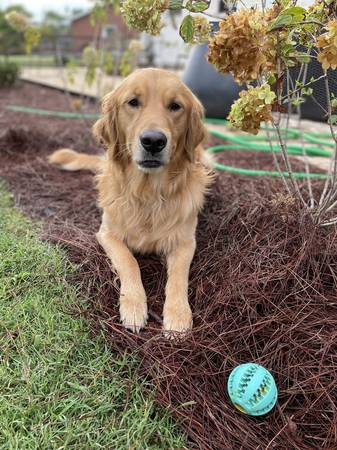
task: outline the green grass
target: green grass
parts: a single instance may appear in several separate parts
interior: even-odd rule
[[[56,65],[55,57],[52,55],[33,55],[35,54],[29,55],[24,54],[22,55],[10,55],[7,60],[17,63],[21,67],[55,67]],[[0,55],[0,60],[4,60],[6,58],[2,55]]]
[[[86,321],[78,316],[67,314],[76,305],[83,308],[75,289],[66,282],[66,275],[74,269],[61,251],[38,240],[37,235],[38,227],[32,224],[11,206],[11,198],[0,185],[0,449],[40,450],[65,449],[87,450],[92,449],[182,449],[185,444],[184,437],[168,414],[156,407],[145,382],[135,375],[136,362],[129,357],[115,359],[106,347],[103,338],[94,338],[90,335]]]

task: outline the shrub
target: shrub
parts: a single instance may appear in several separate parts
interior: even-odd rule
[[[0,62],[0,88],[9,87],[14,85],[17,80],[19,76],[19,67],[16,63],[8,61],[4,61]]]

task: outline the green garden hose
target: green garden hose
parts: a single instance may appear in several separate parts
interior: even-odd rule
[[[42,109],[26,107],[14,105],[6,105],[6,109],[17,112],[26,113],[44,116],[49,116],[63,118],[84,119],[96,119],[100,117],[100,114],[85,114],[81,113],[65,112],[51,111]]]
[[[335,143],[331,139],[331,135],[327,133],[301,133],[300,131],[292,129],[283,129],[281,132],[284,138],[295,140],[302,137],[305,144],[304,146],[293,143],[288,143],[287,150],[289,154],[303,156],[303,154],[310,156],[331,157],[332,152],[321,147],[334,147]],[[208,148],[208,152],[215,153],[230,150],[257,151],[280,153],[281,150],[279,144],[273,144],[271,149],[270,143],[266,143],[266,138],[264,135],[256,136],[225,133],[215,130],[209,130],[209,134],[230,143],[228,144],[218,145]],[[88,114],[68,112],[60,112],[13,105],[7,105],[6,109],[13,111],[32,114],[62,118],[81,119],[96,119],[100,117],[100,114]],[[281,173],[276,171],[245,169],[230,166],[217,162],[215,166],[219,171],[225,171],[236,174],[254,176],[264,176],[266,175],[275,177],[284,176],[289,176],[288,172]],[[326,178],[327,174],[317,173],[293,172],[293,177],[301,179],[310,177],[319,179]],[[211,124],[220,125],[224,125],[228,124],[227,120],[208,118],[204,122]],[[272,133],[271,138],[272,141],[277,141],[277,136]],[[273,132],[273,129],[267,128],[263,130]],[[307,143],[319,145],[317,146],[308,146]]]
[[[272,144],[272,149],[269,143],[263,143],[260,141],[266,141],[266,137],[262,135],[257,137],[249,135],[237,135],[224,133],[217,130],[209,130],[210,135],[231,143],[228,144],[218,145],[208,148],[208,152],[215,153],[230,150],[257,151],[280,153],[281,151],[280,146],[276,144]],[[332,147],[335,145],[331,141],[331,135],[327,133],[302,133],[296,130],[287,130],[283,129],[282,132],[284,137],[288,139],[299,139],[302,135],[304,142],[315,143],[322,146]],[[217,162],[215,166],[217,170],[225,171],[236,174],[254,176],[271,176],[276,177],[283,176],[288,177],[289,173],[285,172],[251,169],[246,169],[230,166]],[[303,154],[310,156],[331,157],[332,152],[319,147],[289,143],[288,142],[287,147],[288,154],[303,156]],[[293,172],[293,176],[299,179],[310,178],[323,179],[327,177],[327,174],[317,173]],[[220,124],[224,125],[228,123],[227,121],[218,119],[206,119],[206,123],[219,125]],[[277,141],[275,134],[270,138]],[[264,128],[265,131],[273,131],[272,129]],[[330,137],[330,141],[325,140]]]

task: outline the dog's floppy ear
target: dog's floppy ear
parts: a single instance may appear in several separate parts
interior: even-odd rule
[[[93,125],[93,133],[98,142],[104,144],[108,150],[109,158],[119,161],[122,155],[121,149],[122,145],[120,132],[118,124],[118,104],[117,100],[118,96],[118,88],[112,92],[104,96],[102,103],[102,117]]]
[[[190,161],[193,162],[195,158],[195,150],[207,137],[207,130],[203,123],[204,113],[204,109],[202,105],[198,99],[191,93],[192,99],[191,105],[191,109],[189,115],[185,139],[185,150]]]

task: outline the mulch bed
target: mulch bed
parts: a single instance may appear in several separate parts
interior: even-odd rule
[[[76,276],[90,302],[90,307],[87,312],[94,330],[104,329],[113,351],[117,353],[134,352],[140,360],[139,371],[150,378],[155,385],[157,401],[172,412],[188,435],[190,448],[240,450],[337,449],[337,308],[336,285],[337,228],[319,229],[286,197],[280,180],[219,174],[199,221],[197,252],[191,269],[190,294],[195,326],[193,332],[182,342],[166,340],[160,332],[165,278],[165,268],[156,256],[139,257],[143,281],[148,294],[150,321],[145,331],[138,335],[125,331],[118,321],[118,285],[111,272],[107,259],[93,237],[99,226],[100,213],[96,207],[92,176],[87,173],[74,174],[62,172],[48,165],[45,156],[58,147],[70,147],[88,152],[99,151],[90,134],[90,121],[44,118],[9,112],[2,109],[0,113],[0,176],[5,178],[15,195],[17,205],[30,215],[45,220],[44,237],[66,247],[72,261],[81,264]],[[258,362],[272,371],[279,389],[279,402],[271,414],[258,418],[245,416],[234,409],[227,396],[226,383],[230,372],[236,365],[247,361]],[[2,103],[22,103],[52,109],[62,109],[64,98],[62,94],[45,89],[24,85],[18,90],[0,92]],[[225,163],[246,167],[273,168],[270,155],[259,155],[241,152],[226,152]]]

